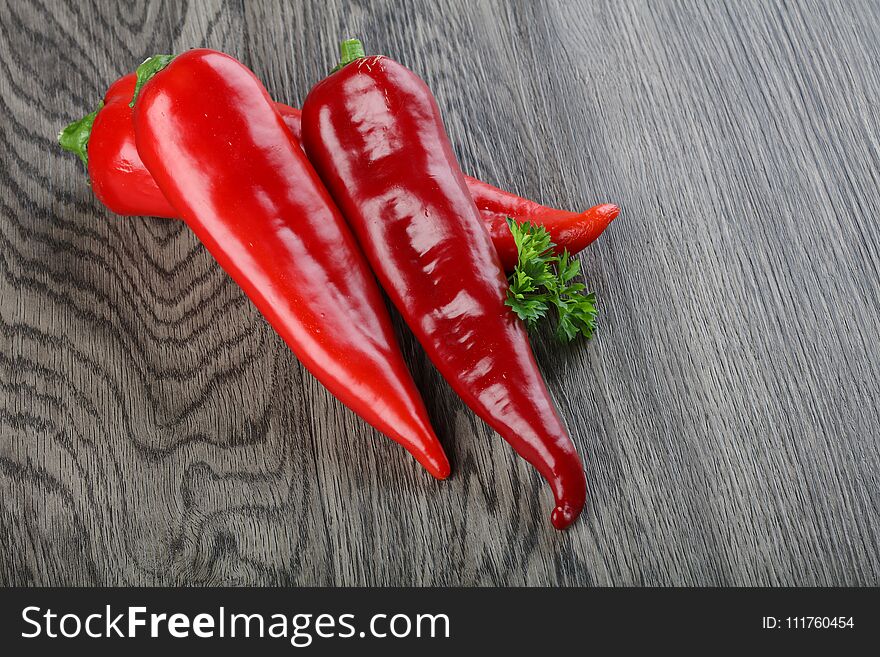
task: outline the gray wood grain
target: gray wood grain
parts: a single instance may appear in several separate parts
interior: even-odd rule
[[[68,2],[11,0],[0,4],[0,434],[0,583],[7,585],[321,584],[880,585],[880,303],[879,185],[880,4],[873,2],[395,2]],[[551,497],[535,473],[469,412],[440,379],[397,318],[401,341],[456,472],[447,483],[434,483],[397,447],[364,425],[312,379],[180,222],[114,217],[93,199],[78,162],[55,146],[58,127],[92,109],[108,84],[149,55],[203,45],[227,50],[253,68],[276,98],[297,104],[334,62],[337,39],[354,34],[421,73],[435,92],[465,171],[547,203],[574,208],[614,200],[624,213],[581,260],[601,303],[601,328],[592,342],[561,349],[544,332],[535,339],[537,356],[584,458],[590,488],[588,511],[567,533],[556,533],[547,521]]]

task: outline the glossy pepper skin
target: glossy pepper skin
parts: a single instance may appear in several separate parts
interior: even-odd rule
[[[226,54],[199,48],[177,56],[145,84],[135,102],[134,119],[137,150],[165,197],[301,360],[305,367],[336,397],[372,425],[405,447],[432,475],[442,479],[449,475],[449,463],[427,419],[427,414],[398,347],[381,294],[350,230],[299,146],[281,120],[266,90],[249,69]]]
[[[142,215],[144,209],[150,209],[148,215],[167,218],[177,217],[177,213],[159,189],[151,174],[144,165],[136,148],[134,128],[132,120],[132,109],[129,105],[135,89],[136,75],[132,73],[116,81],[108,90],[94,121],[88,141],[88,171],[94,193],[101,202],[115,213],[125,215]]]
[[[176,212],[160,190],[144,165],[136,149],[130,102],[136,83],[136,75],[132,73],[116,81],[105,95],[103,107],[98,111],[87,144],[89,174],[95,194],[104,205],[117,214],[139,216],[176,217]],[[517,261],[516,246],[506,222],[508,215],[520,223],[526,221],[547,227],[558,250],[568,249],[569,253],[578,253],[598,237],[619,212],[617,206],[608,204],[595,206],[582,213],[550,208],[502,190],[476,179],[465,176],[469,190],[488,228],[506,271],[512,271]],[[301,137],[301,111],[277,102],[275,107],[298,142]]]
[[[563,530],[579,516],[585,503],[585,480],[583,466],[540,375],[523,325],[504,304],[507,284],[501,263],[451,148],[435,100],[423,80],[400,64],[382,56],[356,59],[314,86],[304,103],[302,128],[305,150],[353,229],[382,285],[442,375],[466,403],[546,478],[557,502],[550,519],[555,527]]]

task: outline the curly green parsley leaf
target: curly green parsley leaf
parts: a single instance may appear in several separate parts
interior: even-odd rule
[[[519,224],[509,217],[507,221],[517,247],[518,261],[513,273],[509,277],[509,289],[505,303],[526,323],[529,329],[533,329],[541,319],[546,317],[551,306],[555,308],[557,316],[556,337],[569,342],[579,335],[589,339],[595,330],[597,313],[594,293],[585,294],[586,286],[582,283],[573,281],[580,273],[580,261],[571,257],[567,250],[557,257],[554,252],[555,245],[546,229],[526,222]]]

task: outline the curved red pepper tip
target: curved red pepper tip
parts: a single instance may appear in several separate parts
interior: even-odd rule
[[[582,509],[570,504],[564,504],[555,507],[551,515],[551,524],[558,530],[564,530],[574,522],[581,513]]]
[[[606,226],[608,224],[618,216],[620,212],[620,208],[614,204],[604,204],[596,206],[595,211],[596,215],[603,218],[606,222]]]
[[[447,459],[444,457],[442,461],[434,463],[423,463],[423,465],[429,472],[432,475],[439,480],[446,480],[450,475],[451,471],[451,467]]]

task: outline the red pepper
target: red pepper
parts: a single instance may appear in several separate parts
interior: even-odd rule
[[[519,197],[478,180],[465,176],[467,186],[484,222],[488,228],[495,247],[506,271],[512,271],[518,260],[517,248],[507,221],[508,216],[520,223],[527,221],[534,225],[543,226],[550,234],[558,255],[565,249],[571,254],[579,253],[596,239],[619,213],[619,207],[612,204],[603,204],[591,207],[583,213],[578,213],[546,207],[527,199]]]
[[[365,58],[358,40],[343,42],[343,68],[314,86],[304,103],[302,127],[305,150],[353,229],[382,285],[442,375],[469,406],[512,445],[516,451],[538,469],[551,486],[557,503],[550,519],[557,529],[565,528],[578,517],[585,503],[585,479],[582,465],[536,365],[524,326],[504,304],[507,284],[501,263],[454,155],[431,92],[418,76],[393,60],[381,56]]]
[[[133,73],[116,81],[107,91],[102,106],[95,117],[87,143],[87,165],[92,188],[97,198],[113,212],[123,215],[145,215],[170,218],[179,216],[159,189],[150,173],[144,165],[136,148],[131,103],[137,76]]]
[[[78,122],[71,124],[72,139],[61,141],[63,145],[88,160],[88,169],[94,192],[102,203],[116,214],[173,218],[176,212],[159,189],[139,157],[135,144],[130,103],[136,83],[136,75],[132,73],[116,81],[109,89],[91,127]],[[608,204],[595,206],[582,213],[550,208],[504,191],[466,175],[465,180],[487,226],[506,270],[511,271],[517,262],[516,246],[506,222],[508,215],[520,223],[526,221],[547,227],[558,250],[566,249],[573,254],[582,250],[598,237],[619,212],[617,206]],[[276,108],[296,139],[301,140],[301,114],[299,110],[277,102]]]
[[[425,409],[396,342],[389,317],[377,285],[351,233],[308,160],[279,117],[265,89],[250,70],[226,54],[198,48],[179,55],[150,78],[135,101],[134,120],[137,150],[165,197],[222,266],[231,275],[310,372],[338,398],[368,422],[404,446],[435,478],[446,478],[450,465],[431,427]]]

